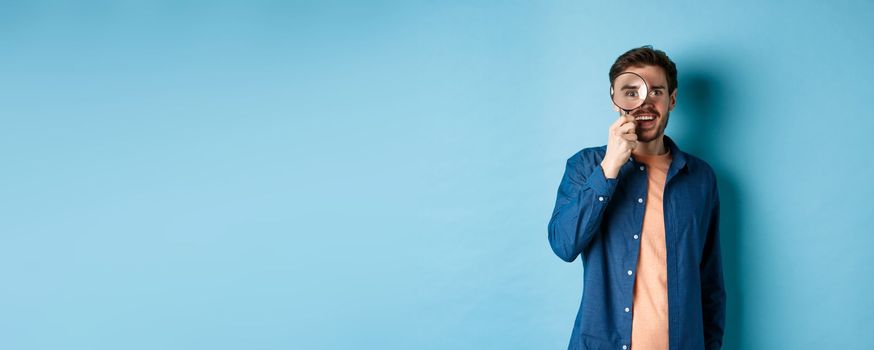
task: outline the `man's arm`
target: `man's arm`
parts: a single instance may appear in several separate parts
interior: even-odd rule
[[[637,136],[634,131],[636,126],[633,115],[621,115],[610,127],[606,153],[598,165],[596,157],[590,152],[583,151],[568,159],[565,172],[560,185],[553,214],[548,226],[548,237],[551,246],[556,255],[568,262],[572,262],[586,247],[599,230],[604,212],[616,188],[619,169],[629,159],[632,149],[637,145]]]
[[[586,155],[581,153],[568,159],[564,175],[560,184],[553,214],[548,226],[548,237],[552,250],[562,259],[570,263],[582,252],[599,230],[604,212],[616,188],[616,179],[607,179],[600,164],[587,164],[592,160],[582,159]]]
[[[721,349],[724,333],[726,300],[726,295],[724,286],[719,229],[719,204],[718,189],[714,189],[715,195],[715,202],[710,221],[700,267],[703,317],[704,324],[705,350]]]

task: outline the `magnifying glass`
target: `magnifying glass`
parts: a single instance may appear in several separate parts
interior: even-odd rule
[[[618,75],[613,81],[610,90],[611,98],[614,104],[621,110],[620,115],[624,115],[637,108],[643,105],[648,95],[649,88],[645,80],[638,74],[631,72],[625,72]]]

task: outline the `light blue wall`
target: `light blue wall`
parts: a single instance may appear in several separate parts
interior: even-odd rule
[[[614,117],[607,94],[607,69],[618,54],[646,43],[667,51],[680,68],[679,100],[667,131],[681,147],[711,162],[719,176],[723,210],[723,239],[729,298],[727,349],[860,349],[874,343],[872,247],[874,240],[874,140],[874,51],[871,1],[719,2],[688,1],[608,2],[473,2],[97,1],[17,1],[0,5],[0,349],[565,349],[581,293],[581,263],[564,263],[551,253],[545,234],[565,160],[580,148],[603,144]]]

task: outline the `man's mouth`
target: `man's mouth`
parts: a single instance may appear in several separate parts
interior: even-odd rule
[[[635,121],[651,121],[655,119],[656,118],[656,114],[648,113],[643,113],[635,115]]]
[[[654,113],[648,112],[643,112],[634,116],[634,119],[637,124],[635,129],[642,130],[650,129],[654,127],[656,123],[655,121],[658,117],[658,115]]]

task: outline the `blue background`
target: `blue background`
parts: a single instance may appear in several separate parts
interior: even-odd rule
[[[607,95],[609,65],[623,51],[648,43],[666,51],[679,67],[678,104],[667,131],[682,148],[711,162],[719,175],[723,212],[723,244],[729,301],[726,349],[836,349],[874,344],[872,245],[874,178],[871,103],[874,93],[872,1],[718,1],[576,2],[192,1],[21,1],[0,3],[0,324],[0,349],[565,349],[582,290],[580,261],[564,264],[548,247],[546,229],[566,159],[581,148],[605,143],[609,124],[616,118]]]

